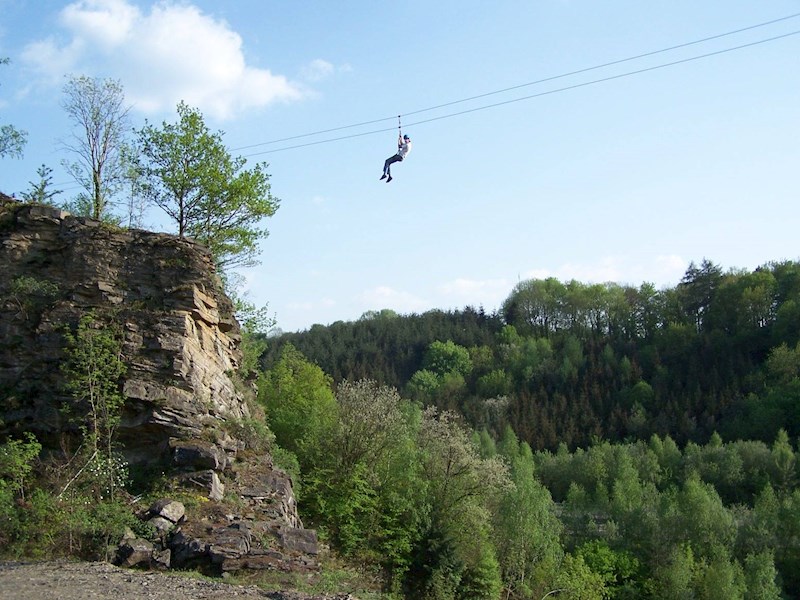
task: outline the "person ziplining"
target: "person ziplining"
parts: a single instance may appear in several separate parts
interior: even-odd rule
[[[392,181],[391,170],[390,168],[393,163],[403,161],[410,151],[412,146],[410,136],[402,134],[400,122],[400,115],[398,115],[398,129],[399,131],[397,144],[398,148],[397,152],[392,156],[386,159],[383,169],[383,173],[379,180],[385,180],[387,184]]]

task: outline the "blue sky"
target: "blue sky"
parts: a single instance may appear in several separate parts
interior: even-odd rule
[[[19,194],[29,188],[41,163],[51,167],[64,199],[77,190],[59,165],[68,155],[58,146],[73,130],[60,104],[67,73],[122,80],[134,126],[176,120],[175,106],[182,100],[201,111],[212,130],[221,130],[233,154],[268,163],[273,193],[282,200],[262,247],[261,266],[245,272],[250,300],[268,306],[285,332],[360,317],[365,311],[389,308],[405,313],[479,306],[495,311],[520,279],[553,276],[563,280],[675,286],[691,261],[710,259],[723,267],[752,269],[771,260],[800,259],[800,35],[595,84],[589,82],[702,55],[800,30],[800,17],[653,56],[414,114],[410,113],[705,38],[800,13],[797,0],[567,0],[350,2],[271,0],[157,2],[133,0],[0,0],[0,55],[12,61],[0,69],[0,122],[29,132],[24,159],[0,159],[0,192]],[[398,113],[415,146],[407,160],[393,169],[394,182],[379,182],[383,160],[394,152]],[[266,142],[374,120],[379,122],[284,143]],[[147,218],[151,229],[168,230],[168,223],[154,210]],[[358,137],[284,150],[286,146],[354,135]],[[553,92],[493,107],[488,105]]]

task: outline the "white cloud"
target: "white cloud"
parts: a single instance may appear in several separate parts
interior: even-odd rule
[[[380,310],[385,308],[389,308],[400,313],[420,312],[428,309],[430,304],[417,296],[408,292],[397,290],[387,286],[379,286],[361,293],[358,299],[370,310]]]
[[[566,263],[552,269],[542,268],[531,269],[523,274],[523,279],[542,279],[554,277],[562,281],[576,280],[585,283],[596,283],[613,282],[621,284],[639,285],[644,282],[650,282],[660,286],[673,286],[678,282],[684,273],[688,263],[678,255],[659,255],[643,260],[639,257],[606,256],[589,263]]]
[[[308,312],[312,312],[324,308],[330,308],[335,306],[336,304],[335,300],[328,298],[322,298],[316,301],[292,302],[287,303],[287,307],[293,311]]]
[[[137,21],[141,21],[142,17],[138,8],[129,4],[124,0],[82,0],[69,5],[63,9],[60,20],[65,27],[74,32],[80,32],[83,39],[90,41],[107,49],[123,43],[128,39]]]
[[[84,53],[85,44],[79,40],[73,40],[69,43],[61,46],[52,38],[29,43],[22,51],[21,56],[23,63],[35,68],[42,78],[45,85],[60,85],[63,75],[74,71],[79,56]]]
[[[126,0],[80,0],[69,5],[60,13],[60,22],[66,32],[66,40],[46,39],[29,44],[23,54],[24,61],[50,80],[68,73],[99,73],[122,80],[128,101],[138,110],[150,114],[173,110],[180,100],[216,118],[227,119],[247,109],[262,107],[272,103],[300,100],[309,94],[303,86],[268,70],[247,65],[242,48],[242,38],[225,21],[215,19],[191,4],[166,1],[154,5],[145,13]]]
[[[483,306],[489,308],[497,307],[511,292],[512,284],[504,279],[477,280],[464,278],[458,278],[439,286],[439,292],[444,296],[446,304],[454,306]]]
[[[338,67],[329,62],[322,59],[315,59],[306,65],[301,69],[300,76],[303,80],[314,83],[324,80],[338,73],[348,73],[353,71],[352,67],[348,64],[339,65]]]
[[[587,264],[577,264],[567,263],[558,267],[556,277],[564,281],[575,280],[586,282],[597,282],[620,281],[622,277],[619,263],[619,259],[611,257],[605,257],[596,262]]]
[[[302,70],[301,75],[306,81],[317,82],[328,77],[334,73],[335,67],[330,63],[321,59],[317,59],[306,65]]]

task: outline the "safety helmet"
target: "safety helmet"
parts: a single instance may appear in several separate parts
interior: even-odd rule
[[[410,138],[407,134],[403,136],[404,139],[409,140],[410,140]]]

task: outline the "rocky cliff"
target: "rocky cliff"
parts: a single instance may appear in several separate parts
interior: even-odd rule
[[[158,464],[180,486],[191,488],[207,498],[202,511],[162,511],[169,498],[141,513],[161,531],[158,540],[128,540],[124,563],[151,562],[162,566],[204,564],[225,572],[247,568],[315,570],[317,549],[315,532],[303,529],[288,475],[274,468],[269,455],[253,453],[230,425],[249,418],[247,387],[234,377],[241,359],[239,330],[230,301],[224,294],[209,251],[194,242],[165,234],[115,228],[49,207],[22,204],[7,197],[0,198],[0,434],[32,430],[46,447],[55,448],[69,428],[59,410],[67,396],[59,366],[64,359],[65,327],[74,329],[82,315],[94,310],[99,322],[113,322],[124,332],[123,359],[128,368],[122,387],[125,400],[119,434],[120,449],[131,464]]]
[[[74,327],[81,315],[94,309],[117,321],[124,329],[124,358],[128,368],[124,389],[126,400],[120,442],[131,460],[150,460],[169,451],[168,439],[196,436],[222,419],[247,416],[247,405],[229,375],[239,364],[238,331],[230,301],[222,294],[210,254],[202,247],[183,238],[137,230],[116,229],[48,207],[5,202],[0,207],[0,337],[0,389],[13,396],[11,407],[7,401],[2,417],[7,427],[23,427],[44,436],[62,430],[58,407],[64,393],[58,367],[63,357],[64,327]]]

